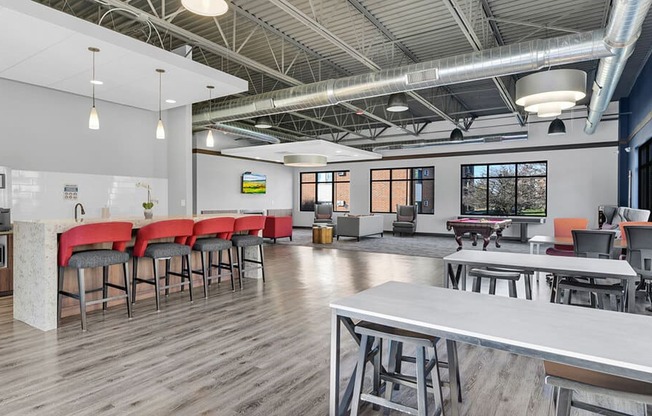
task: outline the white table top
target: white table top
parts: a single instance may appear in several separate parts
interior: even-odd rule
[[[544,271],[553,273],[610,278],[637,280],[637,275],[627,261],[574,257],[552,256],[544,256],[533,254],[512,253],[489,251],[467,250],[461,250],[447,256],[443,260],[448,263],[463,264],[473,266],[499,266],[538,271]]]
[[[498,349],[536,358],[544,359],[644,381],[652,382],[652,356],[649,352],[652,335],[652,317],[600,310],[580,308],[574,306],[530,301],[400,282],[388,282],[381,285],[331,303],[330,307],[340,316],[360,319],[437,336],[448,339]]]

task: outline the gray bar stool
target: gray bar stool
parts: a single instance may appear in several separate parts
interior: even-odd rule
[[[647,414],[645,405],[652,405],[652,384],[636,380],[615,376],[608,374],[574,367],[567,365],[544,361],[545,375],[545,383],[556,387],[552,398],[556,404],[556,416],[570,416],[572,407],[597,414],[627,416],[627,413],[606,408],[596,404],[584,402],[573,397],[576,392],[581,392],[618,398],[643,404],[642,414]]]
[[[223,270],[227,270],[231,280],[231,289],[235,290],[234,282],[233,265],[231,253],[232,243],[230,239],[233,232],[235,219],[231,217],[217,217],[196,222],[194,226],[193,234],[185,243],[194,250],[200,252],[201,264],[201,270],[192,270],[192,273],[201,274],[203,279],[204,291],[204,297],[208,298],[208,287],[213,279],[217,278],[219,284],[223,275]],[[228,257],[228,263],[223,262],[222,255],[223,251],[227,251]],[[213,253],[218,252],[218,264],[213,264]],[[211,275],[213,268],[217,268],[218,275]]]
[[[517,294],[516,281],[520,280],[522,271],[518,270],[504,269],[494,269],[474,268],[469,271],[468,275],[474,278],[473,285],[473,292],[481,293],[481,282],[483,278],[488,278],[490,281],[489,294],[495,295],[496,289],[496,284],[497,280],[507,280],[509,285],[509,296],[513,298],[517,298]],[[526,296],[529,301],[532,298],[531,291],[530,275],[526,275],[525,284],[526,282]]]
[[[264,240],[260,235],[264,227],[265,221],[265,216],[243,216],[235,219],[233,232],[242,234],[235,234],[231,236],[231,241],[236,250],[236,263],[233,267],[238,268],[240,289],[242,289],[242,278],[245,277],[245,272],[254,270],[261,269],[263,283],[265,279],[263,246]],[[259,248],[260,260],[245,257],[245,247],[257,247]],[[246,263],[253,263],[259,265],[250,268],[246,268]]]
[[[443,383],[440,376],[440,367],[448,368],[448,364],[439,361],[436,348],[439,338],[404,330],[366,322],[361,322],[355,327],[355,332],[361,335],[351,406],[351,416],[358,415],[361,400],[380,406],[410,414],[423,415],[428,415],[428,407],[427,394],[428,390],[434,394],[435,404],[440,408],[436,414],[443,414],[443,397],[441,388]],[[392,393],[401,385],[407,386],[417,389],[418,407],[412,408],[392,401]],[[374,362],[373,390],[369,393],[362,393],[365,369],[365,365],[371,358]],[[388,366],[386,371],[382,366],[381,362],[383,346],[383,340],[389,341],[390,345]],[[416,376],[407,375],[402,373],[401,365],[403,361],[413,362],[416,367]],[[403,345],[407,343],[416,347],[416,357],[407,357],[402,354]],[[381,384],[385,380],[384,398],[382,397]],[[459,371],[455,369],[456,378],[459,387]],[[431,359],[427,357],[427,350],[431,351]],[[459,401],[461,401],[461,388],[460,393]]]

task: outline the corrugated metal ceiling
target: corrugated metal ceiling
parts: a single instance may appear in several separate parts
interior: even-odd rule
[[[193,59],[248,80],[250,84],[249,94],[255,94],[300,84],[370,72],[374,65],[382,69],[469,52],[473,50],[447,4],[455,4],[485,48],[536,38],[555,37],[571,31],[586,31],[605,27],[611,0],[411,0],[396,2],[381,0],[231,0],[228,14],[215,19],[191,14],[181,8],[180,0],[133,0],[124,2],[125,7],[132,7],[152,16],[165,18],[175,25],[265,65],[270,71],[256,71],[193,44]],[[351,103],[374,114],[375,118],[357,115],[349,108],[337,106],[327,110],[301,111],[301,117],[289,114],[275,116],[280,132],[293,132],[298,136],[328,135],[336,140],[358,137],[353,132],[372,136],[391,124],[409,125],[441,120],[432,110],[410,98],[410,114],[388,114],[384,109],[387,96]],[[419,91],[420,95],[455,120],[510,112],[491,79]],[[630,59],[616,91],[614,100],[628,95],[634,82],[652,49],[652,20],[648,15],[635,51]],[[98,0],[33,0],[96,23],[111,8]],[[102,25],[146,41],[145,25],[132,15],[116,11],[104,18]],[[278,5],[287,2],[324,30],[313,30]],[[172,33],[162,30],[163,48],[173,49],[187,42]],[[591,83],[598,62],[586,62],[567,66],[587,71]],[[516,77],[503,79],[505,85],[512,86]],[[283,74],[294,79],[291,83],[279,80]],[[149,43],[162,46],[156,37],[151,37]],[[206,104],[197,104],[194,111],[202,111]],[[342,48],[342,43],[356,52],[351,54]]]

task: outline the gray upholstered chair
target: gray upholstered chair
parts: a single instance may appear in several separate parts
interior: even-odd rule
[[[393,236],[397,233],[402,234],[414,234],[416,230],[417,209],[416,205],[397,205],[397,220],[393,222]]]
[[[627,260],[635,271],[638,273],[642,281],[647,283],[647,295],[652,302],[652,226],[629,226],[624,228],[625,230],[628,247],[627,254]],[[652,307],[648,307],[647,310],[652,312]],[[632,298],[629,302],[635,302]]]
[[[324,224],[333,223],[332,217],[333,211],[333,205],[329,203],[322,204],[316,204],[314,212],[315,216],[314,223],[319,223]]]

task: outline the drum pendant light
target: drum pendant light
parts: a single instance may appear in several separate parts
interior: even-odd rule
[[[209,128],[208,133],[206,139],[206,146],[210,148],[213,148],[215,144],[214,145],[214,140],[212,132],[212,129]],[[212,91],[214,88],[214,86],[208,84],[207,88],[209,91],[209,123],[211,118],[212,110]]]
[[[87,49],[92,52],[92,76],[91,81],[92,87],[92,107],[90,113],[88,125],[89,129],[94,130],[99,130],[100,126],[98,113],[96,108],[95,99],[95,86],[101,83],[95,79],[95,54],[101,50],[92,46]]]
[[[549,126],[548,133],[546,133],[550,136],[555,135],[561,135],[566,134],[566,128],[564,123],[561,119],[557,118],[555,118],[551,123]]]
[[[159,108],[159,118],[157,123],[156,134],[156,139],[165,139],[165,131],[162,119],[161,101],[162,97],[162,74],[166,71],[163,69],[156,69],[156,71],[159,75],[159,102],[158,100]]]
[[[536,112],[539,117],[555,117],[561,114],[562,110],[568,109],[576,105],[576,102],[586,97],[586,73],[580,70],[568,69],[561,69],[538,72],[524,77],[516,81],[516,104],[522,106],[529,112]]]
[[[407,102],[407,96],[403,92],[399,93],[391,94],[388,100],[388,105],[386,110],[390,112],[398,112],[407,111],[409,108]]]
[[[183,6],[189,11],[196,14],[204,16],[219,16],[225,14],[228,10],[228,3],[224,0],[182,0],[181,2]]]

